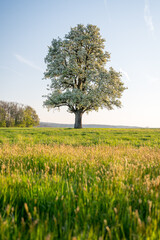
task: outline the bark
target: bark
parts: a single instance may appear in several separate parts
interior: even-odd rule
[[[80,111],[76,111],[75,114],[75,121],[74,128],[82,128],[82,112]]]

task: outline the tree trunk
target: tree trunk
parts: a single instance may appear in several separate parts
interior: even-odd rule
[[[76,113],[75,111],[75,121],[74,128],[82,128],[82,112],[81,111],[77,111]]]

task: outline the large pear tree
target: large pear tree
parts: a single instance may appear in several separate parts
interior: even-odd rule
[[[86,27],[84,25],[78,24],[76,27],[72,28],[68,34],[66,34],[63,40],[61,38],[53,39],[49,48],[48,53],[45,59],[45,63],[47,64],[47,68],[44,74],[45,79],[50,79],[51,83],[49,88],[50,92],[46,97],[44,104],[48,109],[53,108],[58,108],[62,106],[67,106],[69,112],[75,114],[75,128],[82,128],[82,117],[83,113],[102,108],[113,109],[114,106],[121,107],[121,103],[120,100],[122,93],[125,89],[123,82],[121,80],[121,74],[117,72],[111,67],[107,71],[106,64],[110,58],[110,54],[104,50],[105,46],[104,44],[105,40],[100,36],[100,30],[97,26],[88,24]]]

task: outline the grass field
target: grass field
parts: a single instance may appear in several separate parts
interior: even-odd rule
[[[115,239],[148,239],[160,239],[160,130],[156,129],[61,129],[37,128],[25,129],[15,128],[11,129],[1,128],[0,131],[0,239],[13,240],[18,239],[49,240],[54,239],[75,240],[88,239],[92,240]]]

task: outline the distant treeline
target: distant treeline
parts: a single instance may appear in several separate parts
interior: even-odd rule
[[[39,118],[36,112],[33,108],[29,106],[25,106],[22,104],[11,102],[0,101],[0,127],[30,127],[39,125]]]

